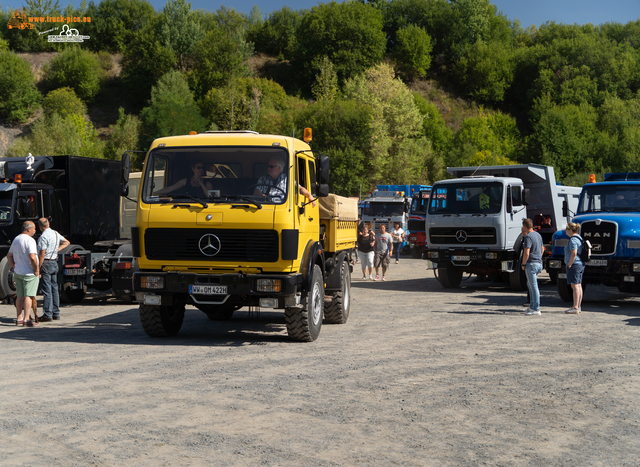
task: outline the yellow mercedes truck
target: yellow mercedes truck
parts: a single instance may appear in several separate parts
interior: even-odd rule
[[[146,156],[137,200],[136,225],[132,230],[132,247],[139,269],[134,275],[133,282],[143,328],[150,337],[162,337],[176,335],[182,326],[186,305],[193,305],[214,321],[231,319],[235,311],[243,307],[284,310],[287,332],[292,340],[309,342],[317,339],[323,322],[343,324],[347,321],[350,309],[350,282],[357,231],[357,203],[353,200],[329,194],[329,160],[327,156],[315,156],[310,148],[311,130],[305,129],[304,141],[290,137],[259,134],[251,131],[221,131],[159,138],[153,142]],[[122,158],[122,194],[127,195],[130,160],[127,153]]]

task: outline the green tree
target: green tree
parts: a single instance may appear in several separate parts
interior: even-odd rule
[[[160,16],[158,23],[158,39],[163,45],[174,52],[177,60],[177,63],[181,70],[186,70],[187,66],[187,58],[192,51],[195,44],[205,36],[196,14],[191,9],[191,2],[187,3],[186,0],[168,0]]]
[[[428,101],[420,94],[414,93],[414,101],[416,106],[423,117],[423,135],[430,141],[434,149],[438,154],[442,155],[446,154],[451,144],[453,137],[453,131],[447,126],[445,121],[435,104]]]
[[[335,66],[339,82],[361,73],[378,62],[383,58],[386,47],[386,40],[383,30],[382,15],[380,11],[369,5],[357,2],[337,3],[333,1],[312,8],[303,18],[297,34],[297,55],[295,61],[306,80],[311,83],[315,74],[314,63],[316,57],[327,56]]]
[[[408,81],[416,77],[421,78],[425,76],[431,64],[431,58],[430,54],[432,50],[431,39],[424,29],[415,25],[409,25],[402,28],[397,31],[397,43],[393,53],[396,62],[396,66],[400,73],[404,75]]]
[[[154,8],[148,0],[101,0],[97,6],[92,0],[87,7],[86,16],[93,18],[90,23],[83,23],[82,32],[90,36],[91,40],[87,42],[87,46],[95,52],[105,50],[114,53],[123,51],[127,43],[132,40],[135,33],[151,23],[156,15]]]
[[[256,51],[283,59],[291,60],[295,55],[297,44],[296,34],[298,28],[301,23],[303,15],[301,11],[296,11],[286,6],[281,9],[270,13],[268,18],[258,27],[252,28],[249,32],[249,40],[255,44]]]
[[[41,96],[35,85],[35,80],[29,64],[25,59],[9,51],[0,51],[0,116],[11,122],[25,122],[39,107]]]
[[[338,95],[340,90],[338,84],[338,80],[334,65],[326,56],[323,56],[318,64],[318,73],[315,81],[311,88],[313,94],[316,100],[324,100],[333,101]]]
[[[150,105],[141,112],[140,117],[143,122],[143,131],[142,142],[143,148],[147,148],[156,137],[187,134],[191,131],[203,132],[207,126],[207,120],[201,116],[185,78],[179,71],[171,70],[160,78],[156,86],[152,87]]]
[[[118,119],[115,125],[110,125],[110,135],[105,146],[105,158],[119,160],[124,152],[131,150],[135,151],[139,149],[139,144],[141,124],[140,119],[134,115],[126,115],[123,108],[121,106],[118,111],[119,115]],[[141,166],[141,160],[144,156],[134,157],[134,165]]]
[[[172,50],[163,46],[156,37],[154,27],[148,26],[133,35],[133,39],[125,47],[121,63],[123,80],[129,91],[130,102],[136,106],[144,104],[149,98],[151,90],[161,76],[176,66],[176,57]]]
[[[554,105],[541,111],[540,119],[534,124],[534,132],[526,139],[526,161],[538,163],[555,167],[559,180],[577,173],[586,170],[597,170],[600,165],[594,156],[594,137],[597,132],[597,114],[594,108],[586,104],[577,105],[570,104],[562,106]]]
[[[76,47],[69,47],[54,58],[45,72],[47,88],[51,90],[62,87],[71,87],[81,99],[89,101],[95,97],[99,90],[103,72],[99,62],[95,54],[86,50]]]
[[[496,103],[502,102],[514,78],[514,68],[513,55],[509,47],[501,43],[489,43],[478,41],[463,50],[458,60],[454,66],[454,75],[460,84],[461,90],[468,96],[481,102]]]
[[[238,30],[230,32],[223,28],[216,25],[214,29],[209,30],[204,38],[194,45],[192,55],[192,71],[189,76],[190,82],[199,99],[214,87],[225,86],[235,78],[248,77],[251,73],[246,63],[253,51],[252,46],[243,39],[244,33]]]
[[[70,115],[75,114],[83,116],[86,114],[87,110],[86,106],[80,98],[79,99],[73,89],[69,87],[62,87],[49,92],[45,97],[42,104],[45,116],[49,116],[56,113],[65,118]]]

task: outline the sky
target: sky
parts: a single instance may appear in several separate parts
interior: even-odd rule
[[[640,19],[640,0],[492,0],[491,2],[511,20],[519,19],[523,28],[533,25],[537,27],[547,21],[553,21],[566,24],[585,24],[590,23],[597,25],[609,22],[616,22],[624,24]],[[214,11],[223,5],[241,12],[249,13],[254,5],[258,6],[261,12],[266,15],[283,7],[288,6],[293,9],[308,9],[320,3],[329,3],[315,0],[228,0],[223,2],[204,0],[191,0],[192,8]],[[0,0],[0,5],[4,8],[19,8],[26,3],[22,0]],[[161,11],[167,0],[149,0],[157,11]],[[69,0],[58,0],[62,7],[68,5]],[[78,6],[81,0],[71,0],[72,5]],[[100,0],[94,0],[97,4]]]

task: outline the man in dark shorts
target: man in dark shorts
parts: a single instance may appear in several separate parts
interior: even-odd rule
[[[379,272],[380,265],[382,267],[382,281],[386,280],[385,276],[390,262],[390,258],[393,252],[393,240],[391,235],[386,232],[386,224],[380,224],[380,234],[376,238],[376,247],[374,261],[374,266],[376,270],[376,280],[380,279]]]

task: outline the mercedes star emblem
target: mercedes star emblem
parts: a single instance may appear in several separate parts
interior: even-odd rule
[[[458,230],[456,233],[456,238],[458,242],[465,242],[467,239],[467,235],[465,231],[463,230]]]
[[[199,241],[198,245],[200,250],[204,255],[209,256],[214,256],[219,253],[221,247],[221,243],[219,238],[215,235],[210,233],[202,236]]]

